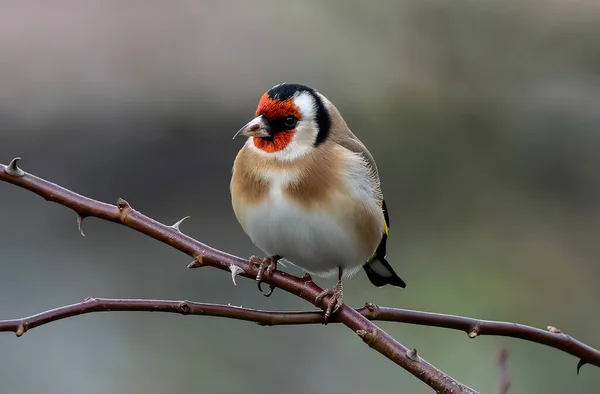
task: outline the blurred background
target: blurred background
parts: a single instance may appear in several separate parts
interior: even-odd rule
[[[335,103],[378,162],[391,218],[388,258],[408,285],[406,290],[372,287],[363,272],[345,284],[345,302],[357,307],[368,301],[383,305],[518,322],[544,328],[550,324],[593,346],[600,347],[600,263],[600,153],[600,3],[595,0],[435,1],[431,0],[295,2],[261,1],[48,1],[0,0],[0,163],[21,155],[23,169],[90,197],[113,203],[121,196],[144,213],[168,225],[189,214],[182,231],[210,245],[243,256],[260,253],[241,230],[230,207],[229,184],[232,162],[243,142],[230,137],[253,116],[259,97],[277,82],[294,81],[312,85]],[[12,333],[0,333],[0,392],[164,393],[217,392],[430,393],[426,386],[366,346],[344,326],[259,327],[251,323],[205,317],[116,312],[81,316],[36,329],[17,340]],[[308,304],[279,290],[268,300],[259,293],[253,281],[241,279],[234,288],[228,275],[213,269],[187,270],[187,256],[123,227],[91,218],[84,222],[85,239],[76,230],[75,213],[8,184],[0,183],[0,319],[17,318],[83,300],[86,296],[185,299],[267,309],[312,309]],[[381,327],[441,369],[483,393],[497,392],[499,376],[494,360],[501,347],[508,350],[514,393],[592,393],[600,386],[600,370],[586,365],[577,377],[575,358],[553,349],[513,339],[485,337],[469,340],[463,332],[382,322]]]

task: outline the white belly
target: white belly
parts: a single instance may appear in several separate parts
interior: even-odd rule
[[[323,210],[307,210],[292,201],[276,198],[269,198],[267,202],[245,210],[244,214],[243,227],[255,245],[268,255],[279,255],[291,263],[311,273],[323,276],[330,276],[336,274],[338,266],[344,268],[345,276],[352,274],[365,260],[365,256],[357,256],[354,235],[351,229],[345,228],[330,214]]]
[[[375,243],[371,242],[373,231],[369,232],[371,236],[367,242],[357,223],[353,222],[353,212],[357,211],[356,206],[358,200],[362,205],[355,216],[357,220],[365,220],[365,215],[370,215],[372,220],[365,222],[364,230],[370,225],[372,230],[374,219],[383,226],[384,219],[380,204],[381,192],[374,174],[361,155],[341,147],[335,148],[331,153],[344,163],[343,181],[335,195],[329,194],[327,199],[308,207],[284,193],[289,186],[298,182],[299,169],[281,168],[274,164],[267,165],[263,162],[254,175],[259,174],[268,189],[260,198],[265,198],[259,203],[252,198],[241,197],[243,190],[237,189],[237,194],[232,191],[232,203],[238,220],[255,245],[269,256],[278,255],[293,264],[311,273],[324,276],[335,275],[341,267],[346,278],[358,270],[373,254],[381,237],[379,233]],[[236,177],[249,176],[244,172],[235,169],[240,165],[236,157],[232,185],[236,182]],[[254,148],[250,140],[246,143],[250,150]],[[243,151],[242,159],[247,159],[248,152]],[[246,187],[250,188],[256,186],[249,183]]]

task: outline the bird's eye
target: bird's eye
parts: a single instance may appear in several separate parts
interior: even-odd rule
[[[289,116],[285,118],[284,121],[285,126],[290,128],[294,127],[297,123],[297,118],[293,116]]]

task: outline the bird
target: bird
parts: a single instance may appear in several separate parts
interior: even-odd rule
[[[309,274],[325,277],[337,276],[337,284],[332,288],[323,290],[314,301],[316,305],[325,299],[325,322],[343,306],[343,280],[351,277],[363,267],[371,283],[378,288],[387,285],[405,288],[406,284],[395,272],[386,259],[386,245],[390,224],[389,213],[383,196],[379,174],[374,158],[364,145],[352,132],[336,107],[323,95],[305,84],[285,82],[276,85],[263,94],[259,101],[255,116],[236,133],[233,138],[241,135],[248,138],[234,160],[230,185],[231,201],[236,218],[244,231],[252,241],[267,257],[263,258],[251,257],[250,262],[258,267],[257,281],[260,291],[263,276],[272,274],[280,262],[293,264]]]

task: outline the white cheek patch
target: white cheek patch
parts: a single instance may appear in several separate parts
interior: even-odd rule
[[[302,93],[297,94],[293,99],[296,106],[300,109],[302,120],[310,121],[314,120],[316,111],[315,107],[316,107],[314,99],[309,93],[305,92],[300,92]]]
[[[294,103],[299,109],[301,113],[301,118],[296,127],[296,134],[294,139],[298,144],[298,146],[306,149],[307,151],[312,149],[318,133],[318,127],[316,123],[316,103],[314,97],[307,92],[299,92],[294,98]]]

